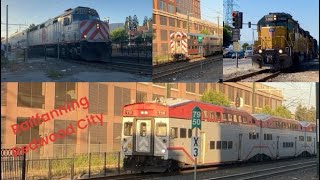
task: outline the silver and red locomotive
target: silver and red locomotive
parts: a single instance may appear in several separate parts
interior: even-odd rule
[[[29,28],[21,32],[12,35],[8,40],[12,50],[19,48],[23,49],[28,47],[30,53],[43,53],[46,48],[46,54],[56,56],[59,51],[60,57],[89,60],[101,60],[110,58],[112,53],[111,42],[109,32],[109,26],[108,22],[102,21],[100,20],[99,15],[96,10],[86,7],[79,7],[72,9],[68,9],[62,14],[41,24]]]
[[[195,131],[191,129],[191,117],[192,109],[197,105],[202,111],[202,124],[201,129],[198,135],[200,139],[199,147],[198,164],[202,166],[209,165],[261,160],[274,159],[311,155],[317,154],[316,145],[316,125],[313,123],[304,123],[294,120],[258,114],[251,115],[246,111],[199,102],[181,99],[173,99],[169,98],[161,102],[151,102],[130,104],[125,106],[123,112],[122,151],[124,158],[124,168],[128,170],[141,171],[146,172],[151,171],[155,172],[178,169],[186,165],[193,165],[194,159],[191,149],[191,137],[195,135]]]

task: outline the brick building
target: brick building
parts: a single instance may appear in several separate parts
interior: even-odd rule
[[[153,0],[153,38],[153,56],[160,56],[168,53],[168,50],[170,39],[169,37],[171,33],[179,31],[194,33],[199,33],[203,30],[207,30],[212,34],[223,35],[222,23],[216,24],[207,21],[201,20],[200,0]],[[187,17],[189,12],[189,18]]]
[[[45,82],[25,83],[9,82],[7,83],[1,83],[1,148],[11,148],[16,145],[21,146],[29,143],[34,138],[43,137],[66,127],[69,123],[74,123],[79,119],[88,115],[103,114],[103,126],[96,125],[82,130],[77,130],[76,134],[67,137],[39,148],[38,150],[28,154],[28,158],[66,157],[74,153],[101,152],[120,151],[121,120],[122,120],[121,114],[123,105],[136,102],[140,102],[153,100],[157,98],[166,97],[184,98],[194,100],[199,100],[203,92],[208,88],[224,93],[227,98],[233,101],[238,94],[243,100],[243,105],[241,108],[250,112],[252,109],[252,99],[253,83],[174,83],[169,85],[165,83],[127,83],[115,82],[111,83],[63,82]],[[19,124],[27,120],[27,118],[37,113],[42,114],[57,108],[62,105],[67,101],[70,102],[85,96],[89,99],[90,105],[88,109],[78,109],[58,117],[22,133],[18,135],[14,134],[11,128],[12,124]],[[273,108],[282,105],[283,99],[282,92],[273,88],[267,86],[260,83],[256,83],[255,90],[255,104],[257,110],[266,106]],[[169,92],[168,87],[172,88]]]

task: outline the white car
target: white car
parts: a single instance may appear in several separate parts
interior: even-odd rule
[[[245,58],[253,56],[253,47],[252,46],[248,46],[245,51],[245,55],[244,56]]]

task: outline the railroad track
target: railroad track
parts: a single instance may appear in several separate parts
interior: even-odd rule
[[[273,176],[278,175],[289,172],[303,169],[308,168],[314,167],[317,165],[315,160],[311,162],[306,162],[293,164],[287,165],[271,168],[264,169],[255,171],[242,173],[234,174],[223,176],[213,178],[203,179],[206,180],[229,180],[233,179],[242,180],[248,180],[259,179]]]
[[[122,62],[118,62],[100,61],[90,61],[76,60],[69,59],[65,60],[65,61],[73,63],[80,64],[92,67],[97,68],[97,67],[101,69],[108,69],[123,72],[137,74],[152,75],[152,65],[141,64]]]
[[[273,78],[277,76],[282,72],[280,71],[272,72],[268,69],[263,69],[265,70],[262,70],[246,74],[242,75],[232,78],[225,79],[224,82],[236,82],[240,81],[251,82],[266,82],[268,80]]]
[[[172,68],[169,68],[161,71],[153,72],[153,80],[156,81],[165,77],[171,76],[171,75],[186,71],[194,68],[198,68],[202,65],[203,67],[211,63],[213,63],[219,60],[221,60],[221,57],[219,56],[217,57],[211,57],[210,59],[206,59],[206,60],[192,62],[187,64]],[[167,66],[170,67],[170,65]]]

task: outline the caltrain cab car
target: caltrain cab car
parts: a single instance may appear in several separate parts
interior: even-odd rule
[[[257,24],[258,39],[254,44],[254,55],[252,59],[254,65],[260,68],[264,67],[268,67],[272,69],[279,70],[290,68],[294,65],[298,65],[305,60],[311,57],[315,50],[312,46],[312,41],[310,40],[314,38],[308,32],[303,30],[299,25],[298,21],[294,20],[290,14],[284,13],[270,13],[259,20]]]
[[[108,22],[102,21],[100,20],[99,15],[96,10],[86,7],[78,7],[73,9],[68,9],[62,14],[38,25],[32,26],[20,33],[12,35],[9,39],[9,44],[13,47],[21,46],[21,44],[28,44],[28,49],[31,54],[42,54],[45,50],[47,55],[57,57],[58,53],[60,57],[76,59],[93,60],[106,60],[110,58],[112,53],[111,42],[109,32],[109,26]]]
[[[205,57],[220,54],[222,54],[223,50],[222,49],[222,37],[221,37],[217,35],[207,35],[191,33],[180,32],[177,32],[170,34],[170,45],[171,55],[174,61],[183,60],[187,60],[200,57]]]
[[[202,113],[201,119],[202,123],[201,128],[198,133],[198,137],[200,137],[198,163],[201,166],[218,164],[235,163],[247,161],[251,161],[271,159],[275,159],[298,156],[304,152],[315,154],[315,149],[310,150],[299,144],[298,138],[309,136],[313,139],[315,136],[315,131],[310,131],[308,136],[304,130],[304,126],[297,121],[284,119],[265,115],[252,115],[245,111],[206,103],[182,99],[169,98],[158,102],[153,102],[137,103],[126,105],[123,110],[123,125],[121,143],[122,141],[123,168],[127,170],[147,172],[159,172],[176,170],[185,166],[194,165],[194,158],[191,152],[191,137],[195,135],[196,131],[191,129],[191,116],[192,110],[196,105],[201,109]]]

